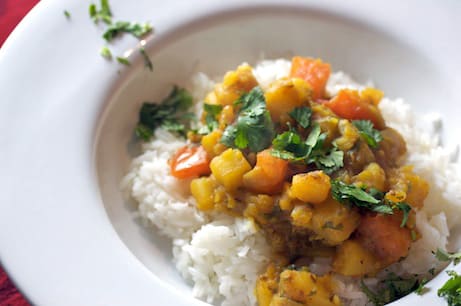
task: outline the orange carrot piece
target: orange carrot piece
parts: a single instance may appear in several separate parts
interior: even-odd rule
[[[306,58],[297,56],[293,57],[290,75],[291,77],[295,77],[303,79],[309,83],[313,90],[312,94],[312,98],[315,100],[325,97],[325,90],[326,84],[330,75],[331,69],[330,65],[321,61],[320,59]]]
[[[373,254],[387,264],[391,264],[408,255],[411,242],[411,234],[409,229],[404,227],[400,227],[401,219],[395,217],[391,215],[381,215],[366,215],[362,217],[361,222],[357,230],[359,237],[359,239],[363,246],[373,252]]]
[[[210,174],[211,172],[209,165],[210,163],[210,159],[207,153],[202,146],[188,146],[186,145],[178,150],[175,154],[170,161],[170,167],[171,175],[177,178],[182,179],[197,177],[197,176]]]
[[[270,194],[274,194],[281,191],[288,169],[288,161],[272,156],[269,149],[258,153],[256,157],[256,164],[254,168],[243,176],[243,183],[245,187],[255,192]]]
[[[338,94],[329,101],[323,104],[330,108],[334,113],[343,118],[351,120],[370,120],[373,124],[375,128],[380,130],[385,128],[384,120],[377,106],[367,102],[361,100],[357,90],[343,89],[338,92]]]

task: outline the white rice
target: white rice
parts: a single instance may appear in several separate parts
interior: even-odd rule
[[[130,171],[122,182],[122,187],[138,204],[138,215],[146,224],[156,226],[162,233],[173,240],[173,254],[176,267],[185,280],[192,283],[194,296],[210,303],[226,306],[255,305],[254,287],[258,274],[264,270],[269,260],[270,249],[261,232],[257,230],[251,221],[219,215],[211,219],[195,208],[194,199],[190,196],[189,181],[179,181],[169,175],[168,160],[175,150],[186,143],[166,131],[158,130],[150,143],[144,144],[142,155],[133,160]],[[416,127],[417,120],[410,106],[401,99],[392,100],[385,97],[379,104],[387,125],[399,131],[407,142],[408,154],[406,163],[414,165],[414,171],[428,181],[431,187],[423,209],[417,212],[416,223],[418,231],[422,234],[422,238],[412,244],[408,257],[387,269],[401,275],[416,274],[425,274],[432,268],[441,269],[440,265],[431,252],[438,248],[446,249],[450,230],[455,226],[456,218],[461,212],[461,174],[454,165],[451,152],[439,146],[439,138],[437,134],[441,123],[437,116],[433,116],[428,125],[431,129],[425,132]],[[290,62],[283,59],[272,61],[263,61],[255,67],[254,74],[261,86],[265,89],[274,80],[289,74]],[[361,291],[357,280],[338,276],[338,287],[337,294],[349,305],[364,305],[368,302],[365,294]],[[199,73],[192,80],[190,89],[196,102],[195,110],[199,114],[205,94],[213,88],[213,81],[203,73]],[[366,87],[358,83],[342,72],[332,73],[327,86],[327,92],[332,95],[344,87],[360,89]],[[321,274],[328,272],[330,268],[330,260],[319,259],[310,264],[310,269],[314,272]],[[367,279],[366,284],[372,287],[377,284],[377,279]]]

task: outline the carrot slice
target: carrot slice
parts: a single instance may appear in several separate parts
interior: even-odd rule
[[[377,106],[371,103],[361,100],[359,94],[356,90],[343,89],[338,92],[338,94],[329,101],[323,104],[330,108],[334,113],[343,118],[351,120],[370,120],[373,124],[375,128],[380,130],[385,128],[384,120]]]
[[[290,76],[303,79],[309,83],[313,90],[312,94],[312,98],[315,100],[325,97],[325,90],[326,84],[330,75],[331,69],[330,65],[321,61],[320,59],[307,58],[296,56],[298,57],[293,57],[291,69]]]
[[[254,168],[243,176],[243,183],[245,187],[255,192],[269,194],[274,194],[281,191],[288,169],[288,161],[272,156],[269,150],[265,150],[258,153],[256,157],[257,160]]]
[[[188,146],[186,145],[178,150],[175,154],[170,161],[170,167],[171,175],[177,178],[182,179],[190,178],[202,175],[206,175],[212,173],[209,166],[210,162],[210,159],[207,153],[202,146]]]
[[[401,219],[400,220],[391,215],[381,215],[366,215],[362,217],[361,222],[357,230],[359,236],[359,240],[362,244],[365,247],[371,251],[384,262],[390,264],[398,261],[399,259],[407,256],[411,242],[411,235],[409,229],[400,227]]]

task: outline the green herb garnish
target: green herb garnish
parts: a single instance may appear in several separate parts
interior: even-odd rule
[[[266,108],[266,104],[263,92],[259,87],[255,87],[250,92],[243,95],[237,100],[235,104],[240,106],[239,114],[235,122],[231,125],[227,126],[220,141],[228,147],[242,149],[250,148],[248,149],[253,152],[258,152],[265,149],[269,146],[274,135],[274,126],[270,116],[269,112]]]
[[[157,128],[161,127],[165,129],[176,133],[182,136],[186,136],[187,129],[190,125],[191,118],[191,114],[186,112],[192,104],[192,96],[184,89],[179,88],[175,86],[167,98],[166,98],[160,103],[144,103],[140,111],[138,124],[135,131],[138,137],[146,141],[150,139]]]
[[[290,117],[292,117],[301,127],[306,128],[309,126],[311,121],[312,111],[309,107],[303,106],[294,109],[289,113]]]
[[[100,0],[100,4],[101,8],[99,10],[95,4],[91,4],[89,7],[89,14],[95,23],[97,23],[101,20],[107,24],[112,24],[112,15],[108,0]]]
[[[396,300],[414,291],[418,291],[423,293],[424,284],[428,281],[424,280],[420,281],[416,277],[410,278],[403,278],[393,273],[389,273],[387,278],[381,281],[378,286],[379,288],[377,292],[375,292],[368,288],[362,280],[361,283],[361,287],[362,291],[366,294],[368,298],[373,304],[377,306],[381,306]]]
[[[221,105],[204,104],[204,111],[206,112],[205,121],[205,125],[199,129],[198,133],[204,135],[205,135],[211,132],[217,128],[218,128],[219,123],[218,122],[217,117],[221,112],[223,108],[222,105]]]
[[[65,17],[68,19],[72,18],[71,17],[71,15],[69,11],[65,10],[64,9],[64,13],[63,11]]]
[[[103,34],[103,38],[107,41],[112,41],[115,37],[121,33],[129,33],[138,38],[139,38],[152,31],[152,26],[147,23],[142,24],[140,23],[134,23],[123,21],[118,21],[114,24],[111,24]]]
[[[129,66],[130,64],[130,60],[129,62],[128,58],[124,57],[116,57],[116,60],[121,64]]]
[[[145,67],[147,67],[152,73],[153,69],[153,64],[150,58],[146,52],[143,46],[142,48],[141,46],[140,51],[140,52],[144,60]]]
[[[395,210],[401,210],[403,213],[403,217],[400,226],[403,227],[406,225],[411,209],[409,205],[403,202],[395,203],[385,199],[383,193],[371,187],[368,193],[365,188],[356,186],[352,184],[349,185],[339,180],[333,180],[331,183],[331,190],[333,198],[342,203],[344,203],[375,212],[385,214],[393,214]]]
[[[450,277],[450,279],[439,289],[438,290],[438,296],[441,297],[445,298],[449,306],[460,306],[461,304],[461,276],[459,275],[454,271],[447,271],[447,273]]]
[[[105,58],[110,60],[111,58],[112,60],[112,54],[110,50],[107,46],[103,46],[100,51],[100,55]]]
[[[307,164],[315,164],[318,168],[323,170],[327,173],[332,173],[343,166],[343,152],[334,147],[327,149],[323,146],[326,135],[325,133],[321,133],[320,126],[316,123],[305,140],[296,132],[292,129],[276,136],[272,143],[273,147],[271,154],[279,158],[285,159],[290,161],[297,162],[301,161]]]
[[[439,248],[438,248],[436,252],[434,254],[437,259],[441,261],[449,261],[453,260],[455,266],[456,265],[461,261],[461,252],[455,253],[448,252]]]
[[[370,147],[375,148],[377,147],[379,142],[380,142],[384,139],[383,138],[381,134],[378,130],[374,129],[373,124],[370,120],[356,120],[352,121],[353,125],[358,129],[360,134],[365,140]]]

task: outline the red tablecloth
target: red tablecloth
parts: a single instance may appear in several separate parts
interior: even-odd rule
[[[10,33],[25,15],[39,0],[0,0],[0,48]],[[11,282],[6,274],[0,266],[0,306],[28,306],[30,305],[22,296]]]

